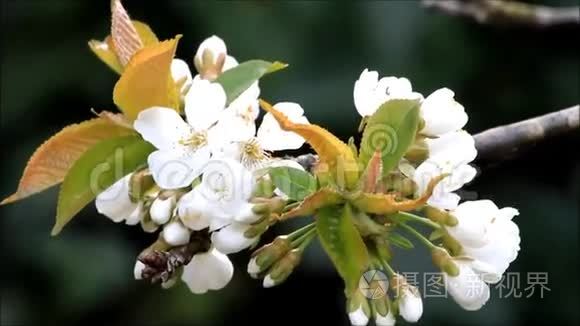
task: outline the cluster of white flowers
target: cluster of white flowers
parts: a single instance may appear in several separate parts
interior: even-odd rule
[[[208,229],[211,235],[211,248],[206,252],[197,253],[184,268],[181,278],[195,294],[222,288],[229,282],[233,274],[233,266],[226,255],[245,249],[257,241],[257,236],[246,237],[248,229],[262,217],[254,212],[254,205],[250,201],[260,169],[274,165],[288,165],[301,168],[296,162],[271,159],[269,152],[300,148],[305,141],[299,136],[282,130],[270,114],[265,115],[260,126],[256,129],[256,122],[259,112],[258,100],[260,89],[257,81],[227,106],[225,90],[215,80],[221,73],[238,65],[236,59],[228,54],[225,43],[218,36],[212,36],[201,43],[193,61],[199,74],[193,76],[184,60],[174,59],[172,66],[172,77],[181,87],[185,119],[173,109],[161,107],[152,107],[141,112],[134,123],[135,130],[156,148],[148,157],[148,167],[155,184],[149,194],[149,202],[137,201],[129,194],[131,175],[126,176],[97,197],[96,204],[98,211],[116,222],[124,221],[132,226],[141,222],[146,231],[153,231],[162,226],[162,240],[171,247],[189,244],[191,232]],[[292,122],[308,123],[301,105],[285,102],[274,105],[276,109],[286,114]],[[140,278],[145,265],[138,261],[135,267],[135,277]]]
[[[473,137],[462,129],[467,122],[468,117],[462,105],[455,101],[453,92],[446,88],[437,90],[425,98],[419,93],[413,91],[411,84],[407,78],[386,77],[379,79],[378,72],[365,69],[355,83],[353,95],[356,109],[363,118],[371,115],[385,102],[391,99],[416,99],[420,101],[421,126],[415,144],[421,151],[421,155],[404,159],[399,163],[399,172],[415,182],[417,195],[424,193],[430,180],[440,175],[447,175],[436,187],[433,194],[428,201],[428,216],[439,222],[447,240],[454,244],[455,250],[452,257],[444,250],[449,259],[454,271],[450,273],[443,268],[445,284],[449,292],[459,305],[467,310],[476,310],[482,307],[490,297],[489,283],[495,283],[499,281],[511,262],[517,257],[520,243],[519,228],[511,219],[520,213],[515,209],[510,207],[500,209],[490,200],[467,201],[460,204],[460,197],[455,192],[475,177],[476,171],[469,163],[475,159],[477,154]],[[409,322],[417,322],[423,311],[422,302],[416,288],[406,285],[404,292],[397,301],[399,314]],[[351,318],[353,325],[367,325],[369,316],[361,319],[361,311],[352,311]],[[383,315],[374,316],[378,325],[393,325],[395,320],[390,317],[386,323]]]
[[[236,66],[238,61],[228,55],[223,41],[214,35],[203,42],[196,53],[194,63],[199,74],[193,77],[186,63],[175,58],[172,67],[173,78],[181,87],[185,118],[171,108],[153,107],[141,112],[134,123],[134,129],[157,149],[148,156],[148,172],[154,183],[143,199],[135,200],[131,193],[132,180],[138,172],[127,176],[99,195],[96,201],[98,211],[116,221],[134,225],[140,223],[148,233],[162,228],[160,237],[168,248],[187,245],[193,232],[208,232],[209,249],[196,253],[184,267],[180,277],[195,294],[223,288],[232,278],[234,268],[227,255],[238,252],[255,244],[266,227],[260,224],[264,219],[252,198],[259,178],[267,178],[263,168],[284,165],[302,169],[297,162],[271,159],[270,152],[302,147],[304,140],[298,135],[282,130],[274,117],[268,112],[257,128],[259,86],[257,82],[227,105],[225,90],[215,81],[223,72]],[[519,228],[510,220],[519,212],[512,208],[499,209],[493,202],[486,200],[460,202],[460,196],[454,193],[475,177],[477,171],[470,164],[477,154],[473,137],[462,129],[469,120],[463,106],[456,102],[452,91],[445,88],[437,90],[425,98],[414,90],[406,78],[386,77],[379,79],[378,73],[364,69],[354,86],[354,104],[363,119],[370,116],[384,103],[392,99],[414,99],[419,101],[421,122],[415,143],[398,166],[398,173],[413,182],[415,198],[426,192],[430,181],[441,175],[445,176],[435,188],[423,212],[437,224],[447,244],[442,247],[432,246],[434,261],[442,269],[447,290],[461,306],[468,310],[477,310],[486,303],[490,295],[488,284],[498,282],[519,251]],[[353,325],[367,325],[372,310],[377,325],[394,325],[397,314],[410,323],[418,321],[423,313],[423,305],[418,289],[406,283],[403,277],[393,272],[391,285],[396,294],[393,303],[383,302],[383,309],[370,309],[365,300],[351,301],[349,316]],[[276,281],[268,277],[264,278],[264,287],[278,284],[286,277],[299,258],[299,250],[288,254],[292,247],[289,237],[281,237],[259,256],[253,256],[248,267],[249,274],[256,275],[271,266],[275,256],[284,257],[289,271],[279,272]],[[297,103],[279,103],[273,106],[292,122],[308,124],[302,108]],[[139,261],[135,265],[135,278],[141,278],[146,265]],[[275,193],[284,200],[286,196],[276,189]]]

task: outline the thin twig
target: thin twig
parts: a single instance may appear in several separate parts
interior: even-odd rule
[[[580,25],[580,7],[550,7],[531,4],[517,1],[495,0],[422,0],[422,5],[426,8],[436,10],[447,15],[465,17],[476,21],[482,24],[487,24],[509,26],[522,26],[540,28],[563,25]]]
[[[477,160],[487,161],[500,160],[511,158],[520,153],[525,149],[532,145],[552,138],[556,136],[568,133],[578,132],[580,127],[580,106],[578,105],[572,107],[537,117],[510,124],[489,129],[474,135],[476,148],[478,152]],[[293,159],[308,170],[311,170],[318,160],[318,157],[314,154],[304,154]]]

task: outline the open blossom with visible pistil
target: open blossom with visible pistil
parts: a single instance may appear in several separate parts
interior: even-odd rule
[[[156,184],[165,189],[176,189],[190,185],[193,180],[201,174],[201,170],[209,160],[213,148],[217,148],[230,135],[236,131],[225,133],[213,128],[219,117],[220,112],[225,109],[226,97],[224,90],[220,85],[199,79],[195,79],[185,99],[185,109],[186,121],[173,109],[158,107],[150,108],[141,112],[134,123],[134,127],[142,136],[146,140],[159,149],[148,156],[148,164]]]
[[[251,170],[262,168],[269,166],[270,158],[269,152],[296,149],[300,148],[305,142],[302,137],[294,133],[282,130],[279,125],[269,112],[265,115],[257,131],[254,120],[258,115],[253,113],[253,109],[248,108],[243,114],[238,114],[232,117],[230,112],[227,121],[228,128],[234,128],[237,130],[245,130],[244,134],[246,137],[234,140],[224,147],[223,155],[240,160],[245,167]],[[304,110],[299,104],[290,102],[282,102],[274,105],[277,110],[285,114],[289,120],[295,123],[309,124],[308,119],[304,115]]]

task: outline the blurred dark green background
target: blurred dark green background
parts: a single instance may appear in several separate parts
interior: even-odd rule
[[[578,103],[579,83],[578,28],[560,28],[548,30],[508,29],[486,26],[425,11],[417,1],[387,1],[352,3],[251,1],[235,2],[152,1],[145,3],[128,0],[124,3],[134,18],[148,22],[162,39],[183,33],[178,55],[191,63],[196,47],[205,37],[216,34],[226,40],[230,52],[241,60],[260,58],[290,62],[290,69],[262,80],[262,96],[273,101],[286,100],[301,102],[311,121],[322,124],[345,139],[356,131],[358,121],[352,98],[352,85],[366,66],[385,75],[407,76],[424,95],[443,86],[453,89],[471,117],[467,129],[473,133],[495,126],[535,116]],[[154,239],[137,228],[118,225],[97,214],[92,204],[56,239],[49,236],[55,213],[56,189],[0,209],[2,290],[0,312],[2,325],[43,324],[182,324],[219,325],[240,322],[256,324],[297,324],[311,322],[315,316],[329,325],[347,325],[341,282],[317,245],[310,248],[303,264],[283,286],[265,290],[245,273],[247,254],[233,255],[237,267],[233,282],[224,290],[201,296],[191,295],[183,284],[168,291],[134,281],[132,272],[135,256]],[[66,125],[91,117],[90,108],[114,110],[111,93],[117,76],[92,55],[86,43],[91,38],[103,38],[108,32],[109,0],[93,1],[64,0],[2,1],[1,129],[3,146],[0,197],[13,192],[27,158],[42,141]],[[450,299],[426,299],[422,324],[479,325],[547,323],[579,325],[578,194],[580,175],[580,143],[578,133],[539,145],[515,160],[479,166],[482,174],[467,189],[481,198],[491,198],[500,206],[516,206],[522,214],[516,218],[521,230],[522,251],[509,271],[522,273],[522,288],[526,285],[525,272],[547,272],[549,289],[543,297],[500,299],[496,289],[492,295],[493,300],[478,312],[464,312]],[[410,255],[396,257],[401,271],[432,271],[427,254],[419,248]],[[545,1],[549,5],[575,5],[575,0]]]

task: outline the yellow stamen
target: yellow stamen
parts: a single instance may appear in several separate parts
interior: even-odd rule
[[[248,141],[243,143],[242,142],[241,157],[241,161],[244,166],[251,168],[258,166],[262,164],[266,161],[270,159],[270,154],[262,149],[260,145],[256,139],[252,139]]]
[[[199,148],[207,144],[207,136],[206,132],[198,132],[193,134],[190,138],[186,139],[182,139],[179,143],[186,146],[190,146],[194,148]]]

